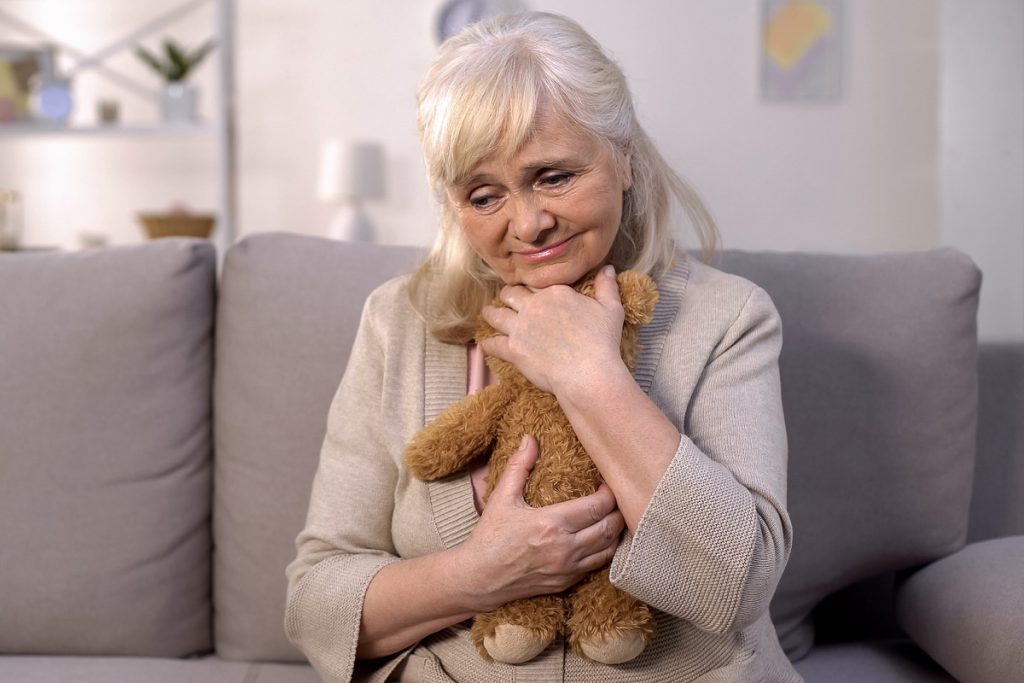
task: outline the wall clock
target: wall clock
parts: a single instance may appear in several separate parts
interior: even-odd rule
[[[441,7],[438,15],[437,28],[437,38],[440,43],[457,34],[465,27],[478,21],[492,17],[499,14],[526,10],[525,4],[517,0],[447,0]]]

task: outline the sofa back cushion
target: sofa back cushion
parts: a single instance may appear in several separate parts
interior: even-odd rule
[[[825,595],[866,578],[909,567],[948,554],[964,544],[971,493],[977,409],[977,367],[976,313],[981,274],[968,258],[950,248],[924,252],[857,256],[726,252],[718,266],[757,282],[772,296],[783,321],[783,349],[780,361],[784,406],[789,442],[789,507],[794,527],[794,549],[771,608],[783,646],[791,657],[801,657],[814,641],[809,612]]]
[[[782,386],[790,444],[789,508],[796,528],[793,553],[772,608],[783,643],[794,657],[809,649],[813,637],[808,614],[828,594],[870,576],[900,569],[949,553],[964,542],[970,493],[977,393],[975,315],[979,283],[978,270],[962,254],[946,249],[929,252],[865,256],[724,252],[713,265],[757,281],[774,299],[783,319]],[[349,244],[295,235],[257,235],[241,241],[229,250],[224,269],[217,326],[215,510],[215,628],[218,653],[229,659],[302,659],[284,637],[285,567],[295,555],[294,538],[302,528],[330,402],[344,369],[365,296],[380,282],[413,268],[422,250]]]
[[[215,400],[216,446],[214,512],[215,555],[214,568],[215,638],[218,654],[229,659],[302,660],[302,655],[288,642],[283,629],[286,591],[285,568],[295,555],[294,540],[304,525],[310,489],[326,427],[327,409],[342,377],[366,297],[377,285],[398,274],[411,271],[423,253],[420,249],[353,244],[291,234],[260,234],[241,240],[228,251],[224,266],[217,321]]]
[[[215,253],[211,243],[192,240],[166,240],[139,245],[73,253],[0,254],[0,549],[0,653],[180,656],[210,649],[210,491],[212,342],[215,289]]]

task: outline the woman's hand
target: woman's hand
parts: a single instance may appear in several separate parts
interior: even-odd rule
[[[524,286],[507,286],[500,292],[500,298],[507,308],[488,306],[483,309],[484,319],[501,334],[479,343],[486,353],[510,362],[537,387],[559,396],[564,388],[585,386],[622,362],[619,347],[624,316],[613,267],[607,265],[595,277],[595,298],[586,297],[567,286],[557,285],[533,291]]]
[[[612,558],[625,525],[610,489],[604,485],[592,495],[540,508],[532,508],[524,501],[523,492],[528,476],[538,456],[538,446],[534,437],[526,436],[517,452],[512,455],[482,514],[481,518],[469,539],[458,548],[460,556],[457,563],[467,587],[476,598],[473,602],[478,611],[488,611],[512,600],[563,591],[574,584],[585,574],[606,565]]]
[[[373,577],[364,599],[357,658],[374,658],[393,654],[446,627],[516,599],[563,591],[579,580],[583,575],[610,562],[625,524],[610,490],[604,486],[593,495],[541,508],[530,508],[523,499],[523,490],[539,449],[533,437],[526,437],[517,453],[513,454],[474,531],[465,542],[453,548],[388,564]]]
[[[509,308],[485,307],[482,315],[501,334],[479,342],[485,352],[512,363],[536,386],[554,394],[579,439],[606,482],[628,526],[634,533],[682,439],[679,430],[637,383],[622,360],[619,348],[624,317],[614,270],[608,265],[595,276],[595,299],[561,285],[533,291],[521,286],[504,287],[499,298]]]

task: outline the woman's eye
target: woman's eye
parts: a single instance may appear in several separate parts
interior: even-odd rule
[[[497,210],[503,205],[508,194],[508,189],[499,185],[493,185],[483,184],[468,189],[465,201],[469,208],[479,213],[490,213]]]
[[[498,201],[496,196],[487,194],[470,196],[469,202],[472,207],[477,210],[487,210],[493,207]]]
[[[567,183],[572,177],[572,173],[561,172],[559,173],[554,173],[541,177],[540,182],[544,187],[558,187]]]

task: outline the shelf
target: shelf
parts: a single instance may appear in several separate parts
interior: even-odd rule
[[[98,141],[128,140],[146,144],[163,140],[200,139],[213,147],[217,159],[218,195],[217,226],[215,238],[220,256],[235,239],[237,214],[234,43],[234,21],[236,0],[171,0],[159,3],[144,3],[150,12],[113,41],[94,49],[83,50],[51,33],[45,25],[38,26],[4,6],[0,0],[0,24],[31,43],[53,45],[63,60],[62,74],[71,79],[86,71],[93,71],[109,83],[159,103],[159,93],[118,70],[114,65],[113,58],[131,51],[146,38],[166,32],[173,24],[205,7],[212,8],[211,29],[217,48],[212,55],[217,73],[215,99],[208,113],[211,118],[192,124],[165,124],[160,120],[106,124],[58,124],[36,121],[0,123],[0,146],[22,141],[33,145],[52,137],[61,141],[90,139]],[[62,3],[52,1],[87,13],[93,3]],[[49,17],[48,13],[39,13],[39,17]],[[129,0],[106,0],[125,3]],[[67,19],[62,10],[61,21]]]
[[[85,136],[124,137],[216,135],[218,131],[212,123],[203,122],[194,124],[178,124],[174,125],[154,124],[69,125],[59,124],[35,123],[0,124],[0,139],[9,139],[33,136]]]

